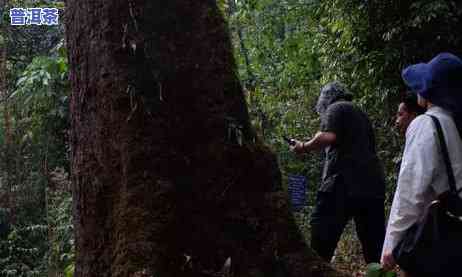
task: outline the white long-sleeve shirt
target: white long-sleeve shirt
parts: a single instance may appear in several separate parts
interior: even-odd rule
[[[420,115],[413,120],[406,131],[406,142],[396,190],[391,208],[382,254],[392,251],[403,236],[405,231],[419,219],[428,205],[436,199],[437,195],[449,189],[447,173],[442,154],[438,136],[434,123],[430,117],[426,115]],[[453,120],[449,113],[441,108],[434,106],[427,110],[426,114],[436,116],[439,120],[441,124],[445,138],[456,182],[456,188],[462,188],[462,142]]]

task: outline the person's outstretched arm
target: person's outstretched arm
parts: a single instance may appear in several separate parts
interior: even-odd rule
[[[333,144],[336,142],[336,134],[332,132],[317,132],[312,139],[306,142],[298,141],[296,141],[296,143],[292,148],[292,150],[299,154],[302,153],[318,150],[324,149],[324,148]]]

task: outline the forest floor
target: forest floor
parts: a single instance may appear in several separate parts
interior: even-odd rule
[[[355,231],[354,224],[350,222],[342,235],[341,239],[338,244],[332,263],[338,270],[346,272],[350,274],[354,277],[361,277],[365,276],[366,266],[367,266],[364,260],[361,248],[361,245]]]
[[[364,277],[366,272],[366,264],[363,256],[360,242],[356,234],[354,225],[351,221],[346,228],[338,244],[332,263],[335,268],[339,270],[347,273],[354,277]],[[400,273],[398,269],[398,277]]]

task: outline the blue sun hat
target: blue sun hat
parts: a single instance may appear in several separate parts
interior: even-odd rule
[[[450,53],[440,53],[429,62],[416,64],[409,66],[402,71],[402,77],[407,86],[413,91],[434,104],[454,113],[462,113],[462,60],[456,56]]]

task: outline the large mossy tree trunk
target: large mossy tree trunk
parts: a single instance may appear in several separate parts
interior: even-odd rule
[[[77,252],[75,276],[152,276],[159,277],[204,276],[294,276],[341,276],[318,258],[305,244],[291,216],[285,194],[280,189],[281,178],[275,156],[255,138],[251,129],[244,97],[238,78],[225,23],[214,1],[180,0],[159,1],[147,0],[73,0],[66,3],[66,31],[71,69],[72,95],[71,103],[72,121],[71,137],[73,194]]]

